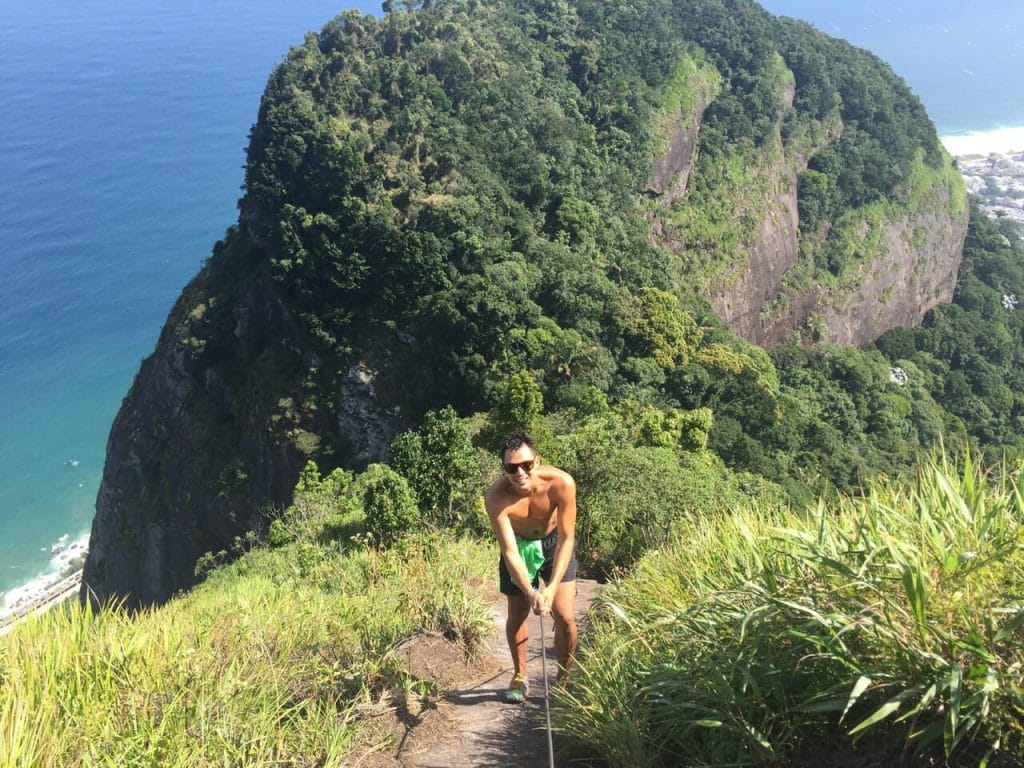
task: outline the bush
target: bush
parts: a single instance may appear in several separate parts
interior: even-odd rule
[[[379,545],[385,547],[390,545],[416,525],[419,517],[416,497],[405,478],[385,464],[371,464],[360,479],[361,491],[368,532],[373,535]]]
[[[662,546],[670,540],[673,529],[682,520],[724,513],[731,505],[748,503],[753,499],[738,486],[737,477],[709,452],[687,453],[664,447],[634,447],[620,444],[605,446],[586,454],[573,473],[579,490],[579,514],[577,528],[581,562],[590,573],[604,575],[629,566],[649,548]],[[758,487],[766,491],[773,486],[761,480]]]
[[[407,479],[418,500],[421,513],[430,522],[446,527],[472,528],[476,520],[474,502],[483,492],[485,484],[476,452],[470,440],[468,428],[450,406],[439,411],[427,413],[421,428],[398,436],[390,445],[391,466]]]
[[[828,755],[829,765],[864,765],[860,739],[868,739],[875,764],[904,764],[909,755],[925,763],[1013,765],[1022,745],[1022,709],[1024,553],[1020,548],[1024,503],[1013,474],[1002,471],[994,482],[968,463],[960,476],[943,460],[924,467],[911,487],[877,482],[867,497],[842,500],[811,515],[744,511],[727,518],[689,520],[674,547],[647,556],[628,579],[607,592],[567,703],[562,725],[613,765],[772,765]]]

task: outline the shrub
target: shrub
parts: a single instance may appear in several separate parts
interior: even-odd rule
[[[473,501],[484,491],[484,482],[476,452],[471,443],[467,426],[449,406],[440,411],[427,413],[421,428],[398,436],[390,445],[391,466],[407,479],[417,498],[421,512],[428,521],[447,527],[453,526],[470,527],[475,520]]]
[[[360,479],[361,491],[368,532],[372,534],[380,546],[388,546],[414,527],[419,517],[416,498],[406,479],[385,464],[371,464]]]
[[[562,725],[608,759],[609,765],[763,765],[805,761],[812,752],[832,765],[863,765],[862,739],[867,739],[877,765],[903,762],[1012,765],[1023,743],[1019,713],[1024,709],[1024,603],[1024,553],[1020,548],[1024,503],[1018,487],[1004,470],[995,482],[968,464],[960,476],[943,459],[923,468],[910,488],[878,481],[865,497],[819,506],[814,515],[741,511],[728,518],[692,520],[681,528],[677,545],[644,558],[630,578],[610,591],[592,622],[592,641],[583,656]]]
[[[607,574],[630,565],[649,548],[662,546],[670,540],[673,529],[682,520],[724,513],[731,505],[750,502],[752,498],[737,483],[737,477],[709,452],[687,453],[664,447],[634,447],[620,443],[600,446],[582,456],[578,466],[572,470],[579,490],[579,515],[577,527],[581,561],[587,570],[597,575]],[[771,484],[761,481],[757,489],[770,493]]]

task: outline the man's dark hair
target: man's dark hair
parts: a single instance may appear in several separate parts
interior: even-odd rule
[[[517,429],[508,434],[501,447],[500,456],[504,457],[508,451],[516,451],[524,445],[537,452],[532,439],[523,429]]]

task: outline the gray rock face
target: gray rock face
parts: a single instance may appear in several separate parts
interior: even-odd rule
[[[698,92],[696,110],[691,114],[683,114],[673,126],[670,134],[666,151],[654,159],[648,179],[646,193],[660,197],[663,205],[670,205],[685,194],[690,174],[695,162],[700,121],[706,106],[704,92]]]
[[[234,392],[217,370],[201,362],[187,328],[188,301],[183,297],[170,316],[153,355],[143,364],[112,426],[83,577],[82,597],[101,602],[114,596],[131,608],[164,601],[178,591],[196,583],[195,563],[205,553],[231,549],[233,540],[263,525],[263,504],[285,504],[304,459],[287,441],[282,441],[270,426],[269,415],[251,409],[242,394]],[[255,280],[234,312],[250,342],[288,347],[294,344],[293,323],[267,281]]]
[[[355,462],[361,464],[371,462],[384,456],[397,431],[395,421],[397,410],[386,410],[380,405],[374,387],[375,374],[365,363],[350,368],[340,387],[339,397],[338,430],[345,440]]]
[[[728,290],[713,293],[708,297],[716,311],[726,324],[740,336],[757,344],[771,346],[771,341],[761,319],[762,309],[779,296],[785,275],[796,265],[799,256],[797,192],[797,178],[795,172],[787,165],[779,165],[773,171],[775,191],[759,226],[755,242],[748,252],[747,260],[741,267],[738,275],[731,280]]]
[[[745,330],[745,338],[770,348],[785,341],[799,328],[815,341],[854,346],[869,343],[891,328],[917,326],[932,307],[952,300],[967,228],[967,210],[957,219],[948,213],[948,189],[941,188],[917,215],[890,222],[883,230],[880,253],[876,258],[857,267],[856,288],[835,297],[823,286],[813,286],[792,297],[774,314],[761,313]]]
[[[950,212],[950,189],[941,186],[912,215],[886,224],[877,256],[858,266],[853,289],[834,297],[826,286],[813,285],[797,292],[787,291],[784,280],[800,259],[797,173],[807,167],[805,158],[785,158],[782,154],[768,173],[772,195],[764,209],[754,240],[746,249],[745,258],[718,282],[724,286],[705,295],[724,322],[744,339],[769,348],[789,340],[797,331],[804,342],[829,342],[844,345],[858,345],[870,342],[890,328],[917,326],[930,308],[951,301],[967,229],[967,210],[955,218]],[[696,160],[696,140],[705,103],[702,98],[697,114],[681,116],[665,154],[653,160],[645,192],[656,197],[657,208],[666,209],[683,196]],[[666,237],[658,213],[649,216],[651,241],[672,250],[680,260],[690,258],[681,244]],[[792,88],[783,95],[776,131],[793,102]]]

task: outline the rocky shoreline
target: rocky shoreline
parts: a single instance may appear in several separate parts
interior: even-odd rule
[[[28,582],[6,592],[0,593],[0,629],[23,616],[35,612],[42,606],[49,607],[69,589],[72,582],[80,584],[83,566],[88,552],[89,539],[87,535],[73,541],[68,534],[63,534],[49,549],[51,559],[49,568]]]
[[[46,591],[20,603],[17,608],[10,612],[0,615],[0,635],[7,634],[19,620],[27,616],[41,613],[64,601],[77,595],[81,587],[82,571],[78,570],[50,586]]]
[[[1021,229],[1024,237],[1024,152],[1002,154],[994,153],[986,155],[964,155],[956,157],[957,166],[963,176],[968,189],[978,199],[982,211],[994,218],[1006,218],[1016,223]]]

